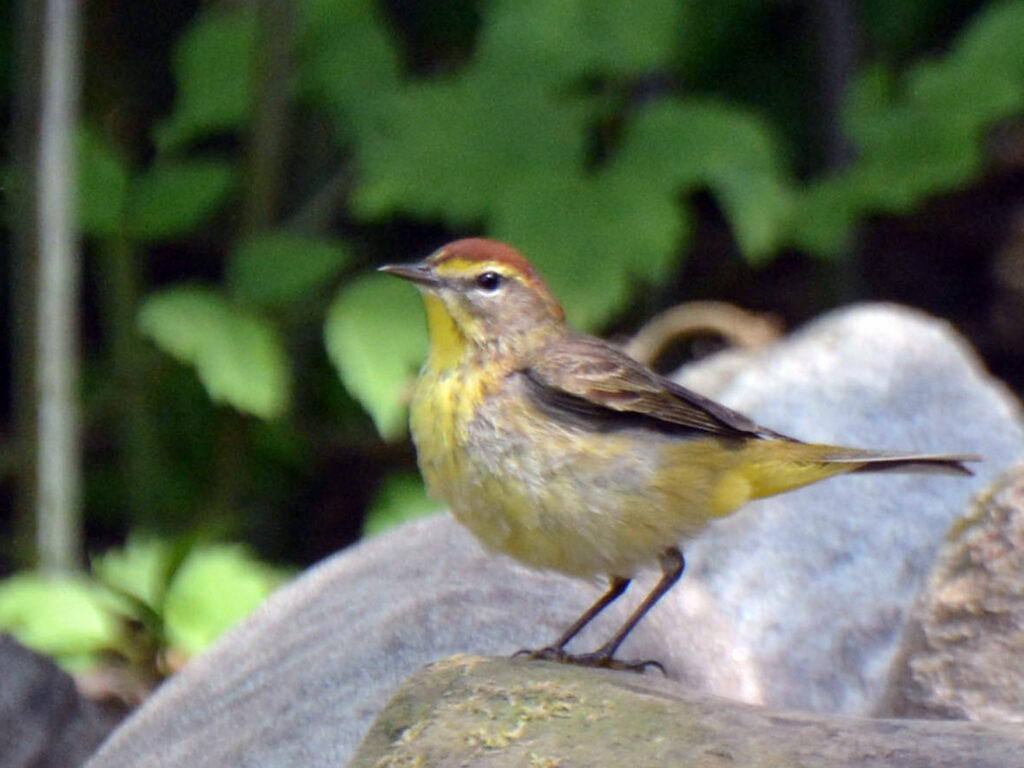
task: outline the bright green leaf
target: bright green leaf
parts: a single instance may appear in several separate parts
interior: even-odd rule
[[[247,615],[269,596],[271,592],[285,580],[286,574],[255,559],[244,547],[236,545],[216,545],[197,549],[192,552],[177,573],[168,592],[164,606],[167,636],[171,645],[191,656],[197,655],[227,630]]]
[[[211,399],[227,403],[240,410],[265,418],[274,418],[287,408],[290,387],[289,368],[283,342],[276,328],[265,319],[228,303],[224,297],[212,290],[198,287],[179,287],[151,295],[143,303],[138,316],[139,329],[163,350],[180,360],[194,366]]]
[[[424,358],[427,345],[426,332],[421,303],[409,286],[392,277],[373,275],[361,278],[348,285],[339,293],[329,310],[325,325],[325,342],[329,356],[347,389],[367,410],[381,435],[388,439],[398,438],[405,432],[407,404],[415,372]]]
[[[240,301],[275,306],[302,300],[337,276],[341,268],[351,260],[351,254],[342,242],[279,231],[261,234],[243,241],[236,246],[228,266],[228,282],[232,295]]]
[[[168,575],[168,566],[173,554],[169,543],[160,539],[132,537],[123,548],[110,550],[94,558],[91,565],[93,572],[101,583],[119,592],[131,595],[149,607],[156,609],[162,601]]]
[[[173,68],[177,89],[177,97],[172,115],[156,130],[156,143],[165,153],[204,136],[240,128],[248,120],[253,104],[253,64],[257,34],[257,21],[252,5],[243,5],[224,10],[209,12],[198,16],[180,40],[174,53]]]
[[[445,507],[429,498],[419,475],[414,473],[407,473],[388,477],[374,499],[367,513],[363,529],[363,536],[372,536],[381,533],[406,521],[438,513]]]
[[[135,181],[131,187],[128,205],[128,232],[132,238],[149,241],[164,240],[183,235],[195,229],[213,215],[226,199],[234,181],[234,169],[225,162],[209,160],[161,160]]]
[[[110,610],[109,600],[100,588],[79,577],[51,577],[35,573],[23,573],[0,582],[0,630],[11,633],[24,644],[38,651],[56,657],[58,661],[72,669],[91,666],[99,662],[101,653],[116,646],[119,638],[119,627]]]
[[[88,127],[83,127],[77,132],[76,141],[78,168],[78,207],[79,225],[85,234],[100,237],[115,237],[121,235],[129,175],[128,162],[114,146],[96,131]]]

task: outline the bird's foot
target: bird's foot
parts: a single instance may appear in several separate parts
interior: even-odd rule
[[[587,667],[601,668],[636,672],[643,673],[649,667],[655,667],[665,676],[665,669],[661,663],[655,660],[648,660],[626,661],[615,658],[612,654],[599,650],[591,653],[571,654],[563,648],[550,646],[537,650],[522,649],[514,653],[513,657],[525,656],[530,659],[551,661]]]

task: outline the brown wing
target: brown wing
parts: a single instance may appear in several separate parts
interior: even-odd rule
[[[598,430],[642,422],[670,433],[708,433],[725,437],[784,437],[759,426],[749,418],[656,374],[604,341],[588,336],[573,336],[554,342],[533,358],[522,372],[528,381],[530,393],[540,405],[555,415],[590,424]]]

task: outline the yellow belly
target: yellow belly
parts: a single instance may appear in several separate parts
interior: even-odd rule
[[[855,468],[855,464],[840,465],[821,459],[835,449],[779,440],[682,439],[643,429],[602,432],[555,420],[535,407],[515,373],[487,386],[472,366],[449,368],[442,372],[426,367],[412,405],[411,425],[423,476],[432,495],[450,505],[453,513],[488,549],[506,553],[531,566],[582,576],[601,574],[627,577],[656,559],[665,549],[698,535],[712,519],[732,513],[752,499],[786,491]]]
[[[604,434],[572,430],[556,424],[513,391],[488,392],[470,372],[438,374],[426,370],[414,399],[411,422],[421,470],[431,494],[449,504],[456,518],[470,530],[486,548],[507,554],[529,565],[579,576],[602,574],[630,576],[641,566],[653,562],[664,549],[701,531],[708,517],[709,478],[693,476],[686,489],[667,491],[657,480],[664,440],[642,441],[633,433]]]

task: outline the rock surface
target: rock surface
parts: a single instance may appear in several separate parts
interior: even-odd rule
[[[73,768],[84,763],[100,743],[115,726],[120,718],[80,696],[71,677],[46,657],[23,646],[8,635],[0,634],[0,768]]]
[[[683,380],[770,427],[807,441],[877,448],[980,454],[985,460],[973,465],[974,479],[918,474],[880,474],[843,477],[760,502],[721,522],[686,548],[690,571],[674,595],[686,619],[669,630],[681,651],[703,643],[708,623],[730,628],[730,657],[744,685],[739,689],[708,683],[709,691],[748,702],[799,709],[867,714],[876,709],[910,604],[930,571],[936,553],[951,525],[966,513],[974,495],[985,490],[1024,455],[1024,434],[1019,403],[986,373],[977,358],[946,324],[911,310],[888,305],[869,305],[833,312],[763,352],[743,356],[741,367],[727,357],[686,370]],[[685,669],[685,656],[673,663],[676,670]],[[714,392],[703,380],[715,379]]]
[[[1024,429],[1017,404],[945,324],[909,310],[876,305],[835,312],[764,352],[727,356],[686,370],[685,380],[770,427],[803,439],[868,447],[979,453],[985,457],[973,478],[886,474],[840,478],[754,505],[716,525],[687,547],[688,573],[632,635],[621,655],[662,660],[670,676],[692,689],[773,707],[866,714],[878,705],[908,607],[950,525],[968,509],[969,500],[1024,455]],[[602,590],[602,586],[526,570],[502,557],[489,557],[446,515],[403,527],[331,558],[276,594],[261,610],[167,684],[102,749],[89,768],[124,766],[334,766],[343,765],[379,710],[404,679],[428,662],[459,652],[502,654],[547,643]],[[578,643],[583,649],[597,645],[651,582],[644,579]]]
[[[979,721],[1024,723],[1024,466],[1018,466],[980,500],[974,512],[954,529],[939,554],[935,568],[914,607],[892,675],[888,695],[879,713],[903,717],[955,718]]]
[[[633,768],[687,766],[758,768],[797,766],[804,768],[890,768],[894,766],[927,766],[931,768],[1003,768],[1019,764],[1024,753],[1024,732],[1011,726],[911,720],[898,721],[773,711],[695,693],[655,675],[642,676],[515,660],[462,657],[440,661],[412,677],[383,711],[350,764],[351,768],[490,766],[629,766]]]

